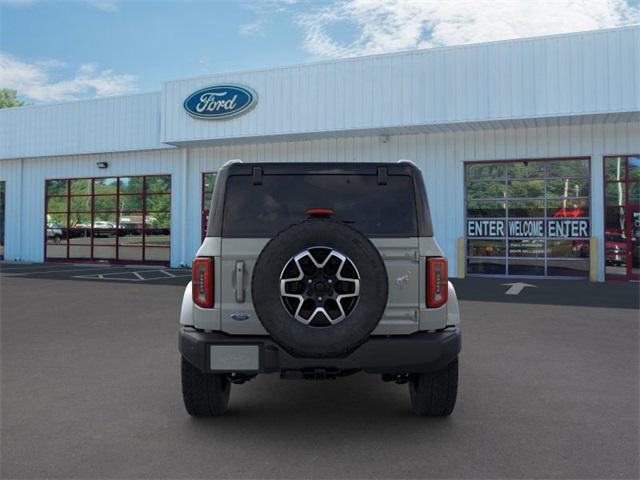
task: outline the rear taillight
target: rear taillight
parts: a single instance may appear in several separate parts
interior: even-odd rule
[[[198,257],[193,260],[192,267],[192,299],[195,304],[203,308],[209,308],[213,307],[214,301],[214,294],[213,273],[214,269],[213,258],[202,257]]]
[[[448,285],[447,260],[443,258],[429,258],[427,261],[427,306],[430,308],[436,308],[442,306],[447,302],[448,294]]]

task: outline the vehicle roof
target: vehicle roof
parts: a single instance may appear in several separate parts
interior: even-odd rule
[[[347,174],[378,175],[379,181],[384,182],[385,175],[411,175],[415,189],[418,226],[418,237],[433,237],[431,218],[422,172],[416,165],[408,161],[392,162],[278,162],[271,163],[261,162],[246,163],[239,161],[235,161],[227,164],[219,171],[215,184],[207,227],[207,237],[222,237],[223,214],[226,197],[226,191],[227,181],[230,176],[245,175],[253,175],[253,185],[260,185],[262,181],[262,175],[278,175],[313,174],[336,175]]]
[[[386,168],[388,173],[393,175],[406,174],[412,174],[419,170],[415,165],[409,162],[306,162],[275,162],[271,163],[257,162],[248,163],[240,162],[234,162],[225,166],[231,175],[247,175],[252,174],[254,168],[261,168],[263,174],[339,174],[377,174],[379,168]]]

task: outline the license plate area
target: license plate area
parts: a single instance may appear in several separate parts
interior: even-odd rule
[[[254,372],[259,370],[260,364],[260,347],[257,345],[210,345],[209,350],[209,367],[212,372]]]

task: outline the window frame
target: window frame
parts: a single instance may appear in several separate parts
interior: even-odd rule
[[[589,242],[589,238],[549,238],[546,231],[543,237],[512,238],[507,235],[498,238],[482,237],[468,237],[467,225],[469,220],[476,218],[483,220],[503,220],[507,226],[510,219],[520,219],[541,220],[545,222],[553,218],[548,215],[548,201],[571,200],[587,201],[588,207],[588,216],[574,217],[589,220],[589,233],[593,235],[592,225],[593,211],[592,158],[588,156],[568,156],[566,157],[529,158],[498,160],[464,161],[463,166],[463,186],[465,274],[474,277],[505,278],[543,278],[566,279],[588,279],[589,274],[581,276],[569,276],[549,275],[549,263],[558,261],[577,262],[583,262],[596,252],[589,251],[588,257],[560,257],[548,255],[548,242],[558,240],[580,241]],[[588,196],[565,197],[559,196],[547,197],[547,182],[558,179],[586,179],[589,183],[589,191]],[[508,197],[509,182],[513,180],[523,181],[540,180],[544,181],[544,194],[540,197]],[[509,240],[532,240],[541,239],[544,243],[544,255],[540,257],[528,256],[509,257]],[[491,197],[469,199],[467,189],[467,185],[476,182],[504,182],[504,188],[505,196],[497,198]],[[505,217],[468,217],[469,200],[473,201],[504,202]],[[469,256],[469,240],[482,240],[505,241],[504,256]],[[508,201],[543,201],[544,216],[538,217],[509,216]],[[550,176],[548,170],[548,164],[553,162],[582,160],[587,162],[587,170],[584,175]],[[510,258],[520,261],[544,261],[544,275],[515,275],[509,273],[509,263]],[[501,177],[488,179],[476,178],[468,178],[468,165],[496,164],[505,165],[504,172]],[[544,174],[527,177],[509,177],[508,164],[531,162],[541,163],[545,165]],[[477,261],[488,259],[504,262],[504,274],[474,273],[468,271],[469,259]]]
[[[163,228],[151,228],[146,225],[147,213],[168,214],[171,219],[172,184],[173,180],[171,174],[163,173],[153,174],[89,177],[45,178],[44,183],[44,260],[50,262],[99,263],[161,265],[169,265],[171,253],[171,220],[169,222],[169,245],[147,245],[147,231],[163,230]],[[47,257],[48,236],[47,235],[49,214],[66,215],[65,233],[64,237],[66,252],[64,257]],[[120,234],[122,229],[120,219],[123,213],[140,215],[142,219],[140,234],[141,243],[139,247],[129,247],[120,244],[120,239],[125,236]],[[111,215],[115,217],[115,225],[113,239],[113,243],[96,245],[95,238],[95,229],[96,215],[104,216]],[[90,239],[89,245],[77,243],[72,244],[70,235],[72,214],[89,215],[90,221],[87,231]],[[169,199],[168,210],[148,212],[146,204],[147,196],[166,195]],[[154,177],[168,177],[168,191],[147,193],[146,189],[147,179]],[[140,192],[128,193],[121,193],[120,188],[122,178],[142,178],[142,187]],[[141,200],[140,210],[120,210],[120,195],[131,196],[140,196]],[[108,211],[96,210],[95,205],[96,197],[116,197],[115,211]],[[49,198],[66,198],[67,207],[66,212],[48,212]],[[71,199],[80,197],[85,197],[89,199],[90,207],[88,211],[71,212]],[[71,181],[90,180],[90,193],[84,193],[75,196],[71,190]],[[96,180],[109,179],[115,179],[115,192],[96,193]],[[169,260],[146,260],[147,254],[156,249],[167,249],[169,253]],[[48,184],[53,181],[66,182],[66,193],[49,195]],[[72,246],[80,246],[89,247],[89,258],[75,258],[70,256]],[[125,251],[129,248],[140,248],[141,260],[121,259],[121,250]],[[113,247],[115,252],[114,258],[103,258],[95,256],[95,247]]]
[[[631,225],[632,217],[632,205],[629,198],[629,184],[640,184],[640,177],[636,180],[629,177],[629,157],[640,157],[640,154],[608,154],[603,156],[602,161],[603,172],[602,170],[603,191],[602,197],[603,213],[603,241],[599,252],[604,260],[605,264],[604,269],[605,281],[625,281],[640,280],[640,274],[633,274],[632,270],[633,254],[632,252],[633,246],[631,238],[626,242],[630,247],[627,261],[632,263],[627,265],[627,271],[625,275],[617,275],[607,273],[606,233],[607,227],[606,221],[608,209],[623,208],[626,216],[625,225],[625,232],[634,227]],[[624,180],[611,180],[607,178],[606,165],[608,159],[623,157],[625,161]],[[624,184],[625,191],[624,196],[626,202],[622,205],[615,205],[607,203],[607,185],[619,183]]]

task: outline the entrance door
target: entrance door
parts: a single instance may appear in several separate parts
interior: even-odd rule
[[[640,279],[640,156],[618,156],[604,158],[605,205],[605,270],[607,280],[614,279],[627,280]]]

